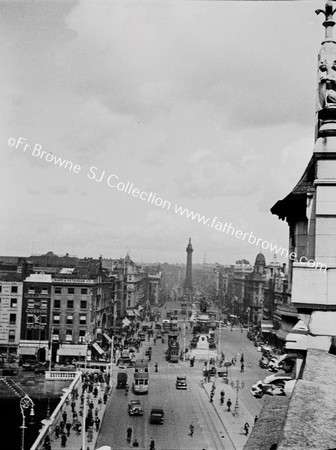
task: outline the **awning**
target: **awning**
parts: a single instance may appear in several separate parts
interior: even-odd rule
[[[270,333],[270,332],[273,327],[273,322],[271,321],[262,321],[261,326],[261,332],[264,333]]]
[[[106,338],[108,342],[112,342],[112,340],[110,336],[109,336],[105,333],[103,333],[103,335],[105,338],[105,340]]]
[[[60,356],[82,356],[84,357],[86,353],[86,345],[80,345],[76,346],[74,345],[70,346],[70,345],[67,347],[65,347],[58,349],[57,354]]]
[[[33,347],[19,347],[18,352],[21,355],[35,355],[36,353],[37,348]]]
[[[276,335],[278,339],[285,341],[288,334],[289,333],[281,329],[275,331],[275,335]]]

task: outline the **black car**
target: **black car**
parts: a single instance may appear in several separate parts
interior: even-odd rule
[[[150,412],[150,423],[153,424],[163,424],[164,422],[164,412],[162,408],[152,408]]]

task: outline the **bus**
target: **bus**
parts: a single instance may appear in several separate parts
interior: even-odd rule
[[[139,394],[143,394],[148,393],[149,387],[149,380],[148,361],[143,359],[139,359],[135,361],[135,367],[133,387],[133,392]]]
[[[171,316],[170,323],[170,330],[173,331],[177,331],[178,329],[178,317],[176,316]]]
[[[167,361],[172,362],[176,362],[176,364],[179,360],[179,344],[178,339],[179,333],[177,332],[170,332],[168,336],[168,342],[167,357]]]

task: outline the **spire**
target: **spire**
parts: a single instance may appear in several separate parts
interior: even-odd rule
[[[325,38],[322,44],[326,42],[335,42],[333,39],[333,28],[335,24],[335,21],[333,20],[333,16],[336,10],[336,9],[333,9],[333,4],[332,0],[328,0],[325,6],[325,10],[319,9],[318,8],[315,12],[317,15],[321,13],[325,15],[325,22],[324,20],[323,25],[325,28]]]

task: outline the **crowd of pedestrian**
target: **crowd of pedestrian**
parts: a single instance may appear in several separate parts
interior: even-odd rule
[[[68,440],[73,432],[78,437],[83,433],[82,427],[84,411],[86,411],[84,425],[88,443],[93,442],[94,432],[98,433],[101,423],[100,412],[102,409],[102,405],[107,403],[108,396],[110,392],[110,373],[97,372],[92,372],[82,373],[82,378],[81,393],[79,393],[78,388],[73,388],[69,397],[65,403],[66,408],[63,411],[57,424],[54,429],[54,440],[60,439],[60,445],[63,449],[67,447]],[[44,441],[44,450],[52,450],[52,439],[48,434]]]

